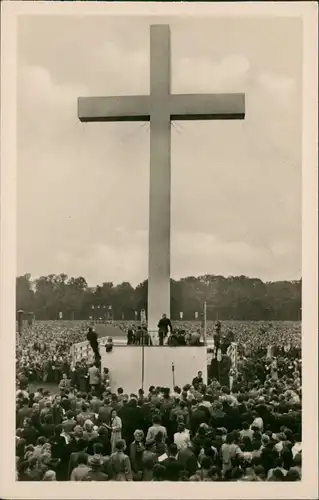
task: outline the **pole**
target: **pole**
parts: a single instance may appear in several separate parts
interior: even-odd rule
[[[204,305],[204,330],[203,335],[204,345],[207,345],[207,304],[205,300]]]
[[[175,386],[175,371],[174,362],[172,362],[172,375],[173,385],[173,389]]]

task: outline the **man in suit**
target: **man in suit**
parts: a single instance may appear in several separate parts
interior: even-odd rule
[[[29,401],[26,397],[22,402],[22,406],[18,411],[16,417],[16,427],[18,428],[22,428],[25,418],[27,418],[31,417],[32,412],[32,408],[29,407]]]
[[[177,460],[180,465],[182,470],[186,470],[189,474],[191,476],[195,474],[198,468],[197,460],[196,455],[195,455],[190,447],[186,447],[181,449],[178,454]]]
[[[168,458],[167,458],[161,462],[161,465],[165,467],[166,471],[166,477],[168,481],[179,481],[179,477],[182,470],[182,466],[180,462],[176,459],[178,452],[177,445],[174,443],[169,446],[168,451]]]
[[[134,340],[134,336],[133,329],[131,328],[129,328],[127,332],[127,345],[132,345]]]
[[[162,318],[159,320],[158,325],[159,345],[163,346],[164,344],[164,339],[167,335],[169,329],[171,333],[172,331],[172,326],[171,322],[169,318],[167,318],[166,314],[163,314]]]
[[[134,399],[130,399],[130,401],[124,405],[119,409],[118,414],[122,421],[122,435],[125,440],[128,448],[135,438],[133,436],[136,429],[142,429],[144,426],[144,416],[142,408],[137,405],[137,401]]]
[[[103,405],[99,408],[98,415],[98,422],[100,425],[105,424],[109,424],[112,410],[113,409],[109,399],[107,398],[105,399],[104,400]]]
[[[97,333],[90,327],[88,332],[87,334],[87,338],[94,353],[96,362],[99,363],[99,362],[101,358],[99,351],[98,338]]]

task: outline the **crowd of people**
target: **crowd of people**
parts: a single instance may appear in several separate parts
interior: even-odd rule
[[[16,368],[17,378],[26,378],[31,382],[60,382],[63,373],[69,374],[72,368],[72,358],[70,351],[72,344],[87,340],[88,321],[37,321],[31,326],[25,327],[16,348]],[[288,345],[293,350],[301,351],[301,322],[250,322],[222,321],[222,329],[233,331],[236,342],[245,348],[246,355],[250,357],[258,350],[264,352],[271,344],[276,349],[281,349]],[[200,322],[175,321],[174,326],[174,333],[183,332],[183,336],[187,338],[193,337],[194,342],[198,337],[198,333]],[[128,342],[128,334],[129,330],[136,332],[139,326],[137,322],[118,321],[113,323],[122,330],[124,340]],[[208,321],[207,326],[208,338],[213,336],[215,329],[215,321]],[[137,339],[133,337],[133,343]],[[183,338],[177,342],[183,342]],[[113,339],[115,344],[117,339]]]
[[[125,387],[111,391],[107,370],[101,373],[96,365],[83,360],[73,365],[70,350],[71,344],[86,339],[87,323],[38,322],[26,329],[20,337],[17,349],[16,440],[16,473],[18,481],[299,481],[302,473],[301,414],[302,395],[301,391],[300,326],[293,323],[265,325],[229,325],[238,344],[237,372],[224,378],[216,368],[216,357],[210,364],[208,383],[204,384],[202,373],[190,374],[189,384],[170,390],[164,387],[151,387],[146,391],[136,387],[136,394],[125,394]],[[181,323],[177,327],[188,331],[197,327]],[[47,389],[47,381],[57,384],[55,389]],[[208,327],[213,335],[216,328],[214,323]],[[270,352],[268,348],[271,341],[275,348]],[[125,324],[126,331],[133,326]]]

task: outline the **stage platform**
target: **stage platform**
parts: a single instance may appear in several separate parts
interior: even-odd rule
[[[115,346],[109,354],[105,349],[101,350],[101,368],[107,367],[109,371],[111,388],[113,392],[119,387],[123,387],[125,393],[136,393],[139,388],[143,388],[146,392],[151,385],[163,387],[168,387],[172,390],[176,384],[181,387],[188,383],[197,375],[198,371],[202,371],[205,384],[207,381],[207,358],[206,347],[194,347],[188,346],[182,347],[160,346]]]
[[[178,347],[166,346],[136,346],[121,344],[114,345],[112,352],[106,352],[104,345],[108,339],[104,337],[99,340],[101,359],[101,369],[108,367],[109,371],[111,388],[114,393],[118,387],[123,387],[125,393],[136,393],[139,388],[143,388],[146,392],[151,385],[163,387],[169,387],[171,390],[176,384],[181,387],[192,381],[199,371],[203,372],[204,381],[206,384],[207,372],[207,350],[206,346],[197,347],[187,346]],[[87,341],[82,343],[76,344],[72,347],[72,355],[74,361],[79,361],[84,358],[89,361],[93,361],[93,353]]]

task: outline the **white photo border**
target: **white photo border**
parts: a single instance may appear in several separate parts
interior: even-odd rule
[[[62,2],[2,1],[1,6],[1,193],[0,284],[0,364],[1,398],[0,425],[1,439],[0,497],[15,499],[74,499],[88,498],[137,499],[194,498],[209,499],[213,498],[228,499],[238,498],[257,499],[316,498],[318,489],[318,452],[318,282],[318,238],[317,209],[318,109],[318,29],[317,25],[318,7],[316,2],[189,2]],[[35,482],[15,482],[15,448],[14,444],[15,426],[15,291],[16,265],[16,158],[17,154],[16,133],[16,69],[17,17],[23,15],[98,15],[161,15],[201,17],[206,16],[259,17],[266,16],[301,17],[303,21],[303,136],[302,209],[303,217],[302,240],[302,312],[303,436],[303,477],[301,482],[287,483],[197,483],[141,483],[109,482],[101,484],[89,482],[73,483],[50,483],[50,488]]]

